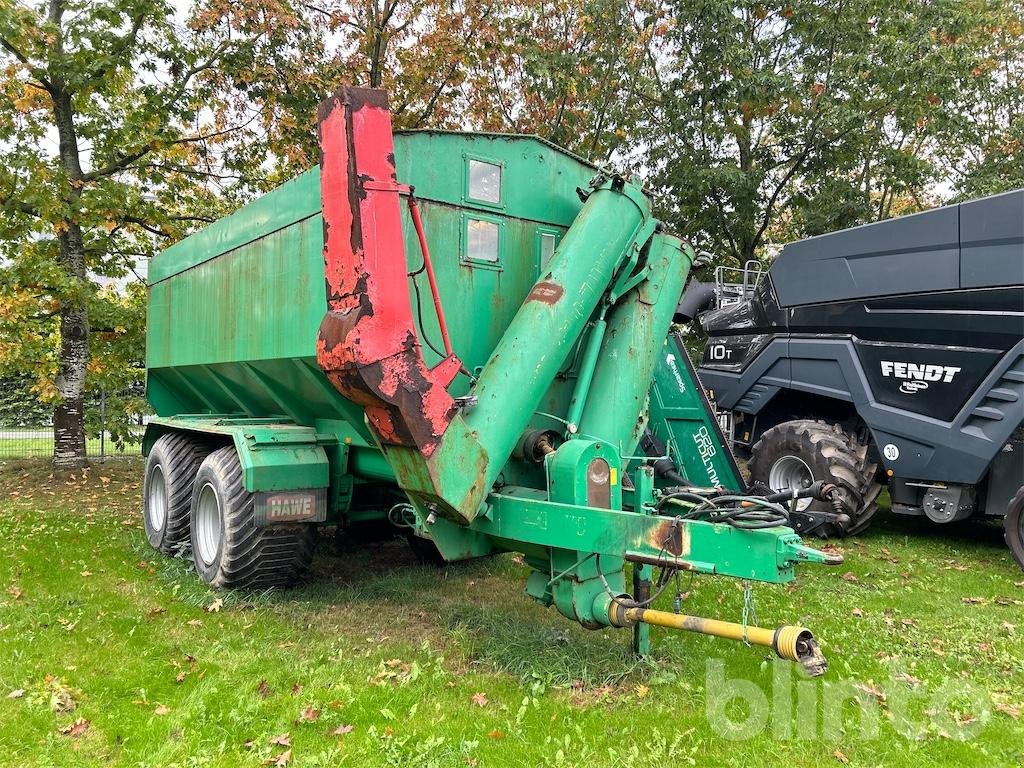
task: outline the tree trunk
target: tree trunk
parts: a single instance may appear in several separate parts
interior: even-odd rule
[[[61,340],[59,370],[54,383],[61,397],[54,410],[54,466],[63,469],[79,468],[86,463],[86,445],[84,413],[86,367],[89,359],[88,345],[89,323],[87,308],[81,304],[68,302],[63,305],[60,312],[60,332]],[[60,236],[60,261],[74,278],[84,282],[86,278],[82,237],[80,227],[75,223],[70,223],[68,231]]]
[[[66,192],[66,200],[69,214],[58,237],[60,266],[77,285],[62,301],[60,313],[60,351],[59,368],[54,383],[60,397],[54,411],[54,466],[63,469],[78,468],[86,464],[86,447],[84,413],[86,368],[88,361],[89,322],[86,301],[87,275],[82,227],[77,219],[83,179],[72,94],[51,61],[49,91],[52,99],[54,119],[59,141],[59,158],[70,182]],[[63,0],[50,0],[48,19],[58,30],[51,49],[58,57],[64,54],[61,20],[66,7]]]

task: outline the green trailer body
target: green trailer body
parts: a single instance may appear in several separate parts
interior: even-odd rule
[[[535,570],[526,592],[589,627],[657,622],[652,611],[637,621],[623,614],[626,562],[634,564],[634,590],[643,589],[654,566],[778,583],[791,581],[797,562],[833,562],[836,558],[808,549],[785,525],[744,527],[660,514],[658,479],[637,446],[646,427],[661,438],[678,471],[695,486],[743,492],[744,486],[680,345],[665,338],[694,253],[682,241],[661,232],[642,188],[533,136],[417,131],[394,134],[393,165],[399,183],[360,176],[349,193],[353,211],[371,195],[415,196],[454,356],[447,355],[411,210],[401,207],[401,231],[416,353],[433,376],[455,360],[462,372],[447,383],[446,430],[421,444],[394,437],[369,399],[343,395],[346,372],[323,366],[332,313],[352,297],[331,293],[330,259],[325,248],[325,195],[336,194],[316,167],[154,257],[150,266],[147,344],[147,395],[156,413],[143,440],[147,455],[163,435],[191,435],[210,444],[233,446],[257,511],[292,494],[315,494],[315,513],[302,522],[346,524],[387,518],[434,543],[447,560],[518,550]],[[353,252],[363,253],[357,239],[376,237],[365,220],[351,232]],[[336,100],[351,126],[355,108]],[[335,224],[326,227],[334,238],[350,236]],[[643,629],[637,631],[637,648],[647,647]]]

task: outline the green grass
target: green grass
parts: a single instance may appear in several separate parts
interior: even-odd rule
[[[812,682],[744,645],[654,630],[654,659],[641,663],[630,658],[626,631],[587,632],[523,596],[525,569],[509,556],[439,570],[416,566],[400,541],[369,543],[337,554],[324,542],[311,584],[291,592],[251,595],[210,593],[183,561],[157,557],[146,547],[138,513],[140,466],[130,460],[95,467],[87,474],[56,476],[39,463],[0,463],[0,764],[15,766],[259,766],[289,749],[269,741],[288,732],[293,766],[578,766],[759,765],[828,766],[1020,765],[1024,755],[1024,577],[1005,552],[998,526],[978,525],[942,530],[887,516],[858,541],[841,543],[848,562],[837,569],[803,567],[797,586],[754,588],[761,622],[803,621],[821,638],[832,667],[824,679]],[[706,708],[725,688],[715,675],[742,680],[774,710],[750,738],[730,739]],[[697,577],[686,611],[738,621],[743,591],[730,580]],[[848,701],[839,720],[824,703],[857,691],[865,702]],[[904,736],[895,729],[907,698],[915,727]],[[734,699],[724,713],[741,722],[749,709]],[[877,714],[878,730],[863,738],[859,721]],[[61,734],[80,718],[89,724],[81,733]],[[949,694],[948,705],[934,709],[936,692]],[[708,658],[722,663],[708,677]]]

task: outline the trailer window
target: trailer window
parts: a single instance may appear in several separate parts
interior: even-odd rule
[[[499,226],[496,222],[478,219],[468,219],[467,225],[466,258],[473,261],[497,263],[499,256]]]
[[[469,178],[468,183],[468,197],[483,202],[498,205],[501,201],[501,166],[478,160],[470,159],[468,165]]]
[[[556,246],[556,234],[552,232],[545,232],[543,231],[539,233],[539,245],[540,267],[542,270],[546,268],[550,260],[554,253]]]

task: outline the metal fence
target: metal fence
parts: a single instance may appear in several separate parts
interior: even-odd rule
[[[4,418],[0,413],[0,460],[47,458],[53,455],[54,437],[52,423],[40,418],[36,423],[26,423],[25,419]],[[87,431],[86,452],[88,458],[101,461],[110,459],[141,455],[141,440],[145,418],[139,415],[137,426],[131,428],[132,439],[127,441],[114,439],[106,420],[105,396],[101,395],[97,398],[99,424],[93,423]]]

